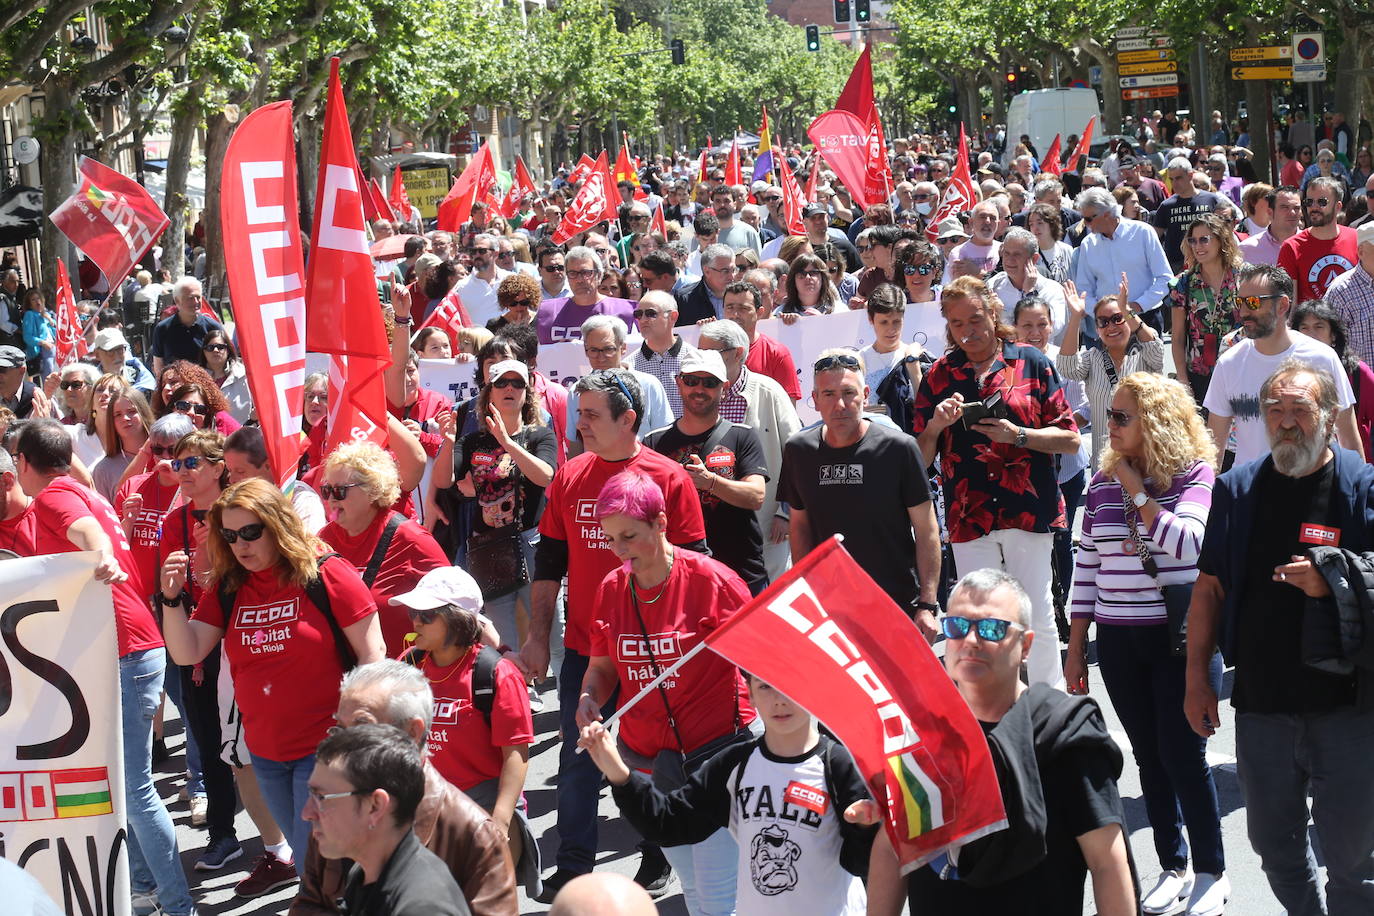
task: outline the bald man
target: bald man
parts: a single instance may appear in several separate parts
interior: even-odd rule
[[[611,872],[591,872],[569,881],[557,895],[549,912],[551,916],[657,916],[657,911],[647,892],[628,877]]]
[[[636,305],[633,315],[643,337],[643,344],[633,354],[630,364],[635,370],[653,375],[663,385],[674,419],[683,416],[683,405],[676,380],[682,360],[696,353],[696,348],[682,339],[675,331],[678,314],[678,303],[672,294],[660,291],[649,291],[644,294]]]

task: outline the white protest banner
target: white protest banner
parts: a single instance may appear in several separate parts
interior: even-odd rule
[[[94,580],[95,553],[70,553],[0,561],[0,593],[6,596],[0,616],[5,645],[0,654],[0,762],[0,854],[32,875],[68,915],[97,913],[128,916],[130,909],[117,642],[110,588]]]

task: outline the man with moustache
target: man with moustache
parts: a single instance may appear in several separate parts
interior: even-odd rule
[[[1340,670],[1308,664],[1307,639],[1321,615],[1337,614],[1328,581],[1309,559],[1308,549],[1336,547],[1345,555],[1365,554],[1374,547],[1373,472],[1360,453],[1329,445],[1339,409],[1335,375],[1292,358],[1281,363],[1258,390],[1270,455],[1236,467],[1216,480],[1188,621],[1186,714],[1193,730],[1208,738],[1219,725],[1218,699],[1207,681],[1207,666],[1218,646],[1236,674],[1231,699],[1234,709],[1237,765],[1248,818],[1248,835],[1275,896],[1287,912],[1297,914],[1374,912],[1374,794],[1368,761],[1374,756],[1374,673],[1357,663]],[[1321,842],[1327,874],[1324,900],[1309,834],[1309,814]],[[1357,578],[1345,587],[1362,588]]]

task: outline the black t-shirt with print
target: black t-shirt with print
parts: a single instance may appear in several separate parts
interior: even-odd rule
[[[462,437],[455,457],[455,479],[460,480],[471,471],[476,492],[477,508],[473,520],[474,531],[482,531],[500,527],[515,521],[515,491],[511,478],[518,476],[521,488],[522,511],[521,530],[526,531],[537,526],[544,506],[544,488],[537,485],[519,471],[513,460],[488,431],[482,430]],[[512,437],[517,444],[552,467],[557,467],[557,445],[554,433],[547,426],[526,426]]]
[[[691,455],[699,455],[709,470],[727,480],[739,480],[752,475],[761,475],[766,481],[771,477],[758,436],[751,427],[732,423],[709,455],[701,455],[711,431],[687,436],[674,424],[651,433],[643,440],[646,446],[684,465]],[[761,530],[755,511],[730,505],[717,494],[698,490],[705,526],[707,543],[713,556],[734,571],[752,588],[766,577]]]

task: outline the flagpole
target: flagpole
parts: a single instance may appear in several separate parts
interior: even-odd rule
[[[656,689],[663,681],[676,673],[686,663],[702,651],[708,648],[708,644],[704,640],[696,645],[669,667],[665,669],[652,681],[647,684],[601,724],[608,730],[622,716]],[[579,754],[583,753],[583,747],[576,747],[575,753]]]

